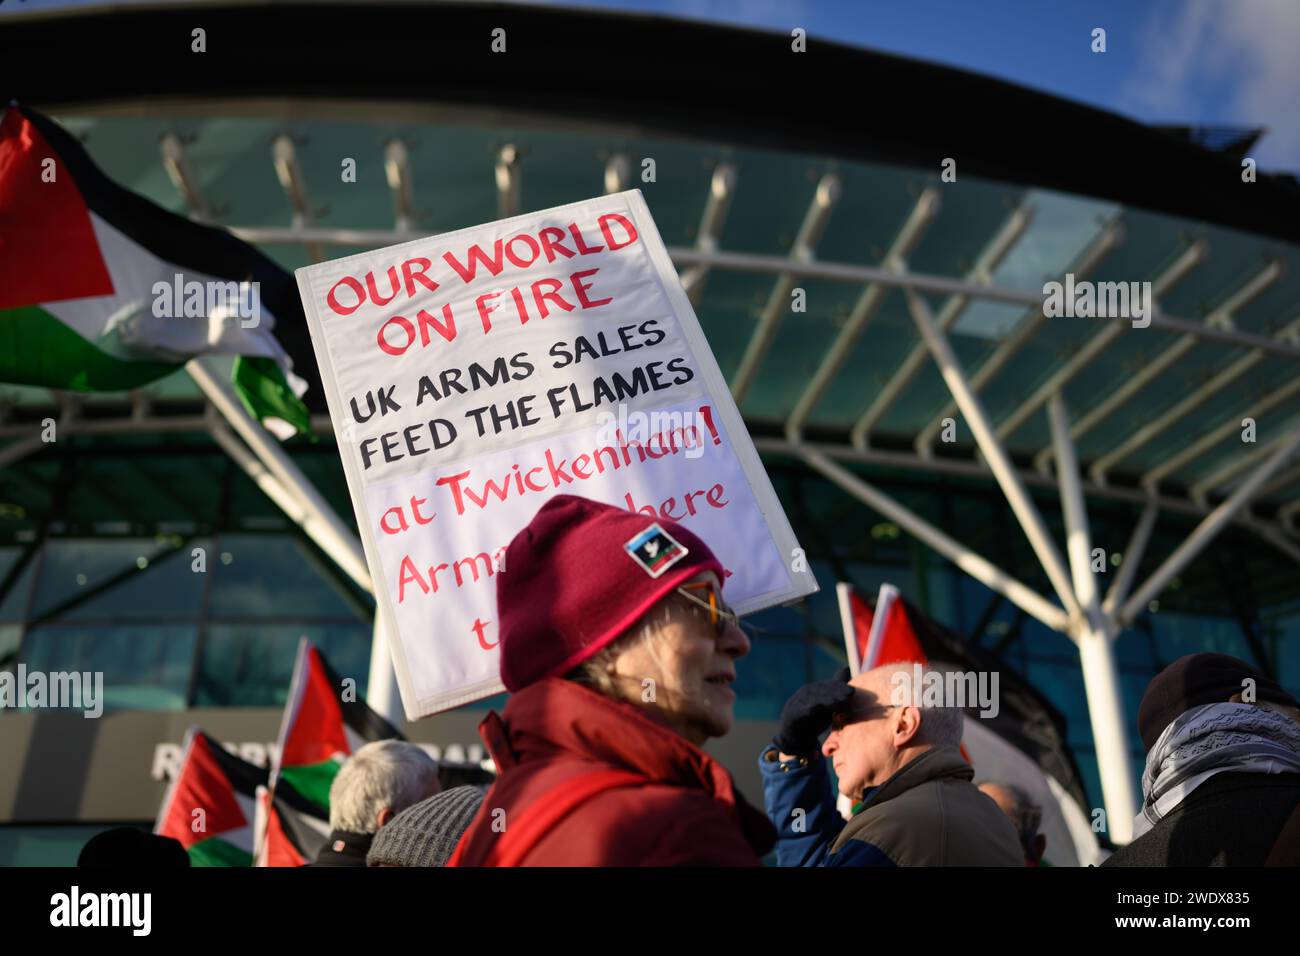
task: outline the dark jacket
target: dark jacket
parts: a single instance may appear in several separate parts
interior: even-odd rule
[[[1024,866],[1024,854],[1011,824],[995,803],[972,784],[973,770],[955,747],[938,747],[921,754],[865,795],[861,807],[847,823],[838,813],[826,761],[818,756],[802,764],[792,761],[781,763],[766,758],[775,749],[769,746],[759,760],[768,815],[778,829],[777,862],[782,866]]]
[[[334,867],[365,867],[367,854],[375,834],[364,834],[332,829],[328,839],[319,851],[316,860],[307,866]]]
[[[1197,867],[1214,866],[1300,866],[1300,774],[1261,774],[1226,772],[1206,780],[1148,832],[1111,855],[1101,866]]]
[[[497,842],[532,831],[528,818],[563,800],[566,787],[603,770],[634,774],[623,785],[596,793],[528,838],[529,849],[519,866],[659,866],[692,865],[754,866],[776,839],[764,816],[745,802],[722,765],[667,727],[631,704],[613,700],[571,681],[549,677],[511,696],[501,718],[491,712],[479,728],[500,774],[459,846],[457,865],[484,865]]]

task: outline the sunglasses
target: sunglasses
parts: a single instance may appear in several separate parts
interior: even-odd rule
[[[727,606],[712,583],[708,582],[693,582],[677,587],[677,593],[694,605],[709,612],[711,624],[717,636],[722,636],[728,623],[739,625],[739,616]]]

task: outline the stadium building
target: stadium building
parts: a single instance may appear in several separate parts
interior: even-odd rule
[[[72,131],[108,176],[169,209],[228,229],[288,268],[632,187],[642,190],[823,591],[800,605],[756,614],[753,654],[740,664],[738,730],[712,747],[752,798],[761,799],[753,763],[789,693],[844,662],[834,582],[849,581],[868,597],[890,581],[924,611],[1026,678],[1062,714],[1088,809],[1108,810],[1110,837],[1124,839],[1143,760],[1135,713],[1148,679],[1179,655],[1213,649],[1248,659],[1300,691],[1300,185],[1247,163],[1259,131],[1155,128],[999,81],[812,38],[796,53],[790,36],[659,18],[486,3],[87,4],[0,13],[0,54],[14,97]],[[231,432],[193,377],[180,373],[132,393],[81,395],[0,384],[0,668],[104,672],[105,716],[39,711],[0,714],[0,865],[71,861],[87,836],[109,824],[152,821],[185,728],[196,723],[259,763],[275,739],[299,636],[306,635],[392,715],[392,684],[372,662],[373,601],[241,437]],[[307,395],[319,440],[293,439],[282,447],[326,507],[351,528],[354,519],[319,381]],[[452,763],[475,763],[484,702],[407,726]],[[1044,303],[1050,282],[1061,282],[1060,311]]]

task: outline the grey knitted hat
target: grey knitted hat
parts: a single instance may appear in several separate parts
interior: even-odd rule
[[[429,867],[443,867],[450,858],[460,838],[469,826],[484,798],[486,792],[479,787],[466,785],[441,792],[403,810],[377,832],[366,857],[366,866]]]

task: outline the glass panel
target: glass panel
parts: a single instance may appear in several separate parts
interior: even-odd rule
[[[12,584],[8,592],[0,598],[0,620],[20,620],[26,617],[32,581],[35,573],[36,562],[34,558],[27,558],[25,565]],[[0,548],[0,581],[11,572],[18,561],[25,559],[27,548]]]
[[[918,341],[914,323],[907,309],[905,297],[901,291],[893,290],[886,293],[867,329],[854,345],[845,364],[815,408],[811,423],[818,426],[848,428],[864,413]]]
[[[104,709],[139,709],[168,710],[184,708],[191,674],[197,629],[192,626],[123,625],[93,627],[46,626],[33,629],[24,637],[20,657],[28,669],[46,672],[103,672]]]
[[[1255,442],[1244,442],[1240,415],[1233,415],[1233,431],[1204,455],[1178,470],[1177,477],[1193,482],[1218,481],[1225,469],[1233,469],[1236,474],[1229,474],[1227,480],[1216,488],[1218,494],[1225,495],[1251,476],[1277,448],[1276,442],[1293,433],[1300,424],[1300,398],[1295,398],[1255,418]],[[1281,466],[1283,471],[1294,466],[1294,460]]]
[[[95,835],[120,824],[111,826],[97,825],[46,826],[36,825],[0,825],[0,867],[32,867],[36,866],[75,867],[82,847]],[[151,824],[141,823],[141,829],[149,830]]]
[[[1036,189],[1028,192],[1026,199],[1034,208],[1034,215],[1027,229],[993,273],[994,285],[1040,294],[1045,282],[1062,274],[1092,243],[1119,209],[1115,204]],[[1024,308],[980,300],[971,303],[953,327],[956,333],[998,339],[1006,337],[1026,312]]]
[[[287,698],[299,638],[305,636],[315,643],[340,677],[356,679],[359,695],[363,697],[368,676],[371,630],[359,624],[211,624],[205,637],[196,689],[195,706],[229,706],[252,707],[282,706]]]
[[[350,618],[355,616],[351,606],[341,596],[329,572],[323,572],[322,560],[297,539],[289,536],[224,535],[220,540],[215,559],[208,565],[214,572],[209,612],[212,618]]]
[[[0,624],[0,671],[11,671],[13,666],[16,662],[23,629],[21,624],[6,624]]]
[[[1189,275],[1166,295],[1162,305],[1167,314],[1191,320],[1202,319],[1262,270],[1270,259],[1278,255],[1281,244],[1274,240],[1262,239],[1235,230],[1214,226],[1198,226],[1198,230],[1204,233],[1210,253]],[[1259,313],[1248,308],[1240,311],[1238,318],[1248,320]],[[1270,308],[1267,293],[1264,299],[1264,314],[1271,319],[1276,306]]]
[[[1232,655],[1251,663],[1255,661],[1237,623],[1230,619],[1165,612],[1151,615],[1151,622],[1154,629],[1157,649],[1163,664],[1168,664],[1185,655],[1203,652],[1214,652]]]
[[[941,204],[938,216],[909,257],[908,268],[913,272],[965,278],[987,245],[999,232],[1026,195],[1023,189],[962,174],[956,182],[941,184]]]
[[[34,614],[38,617],[65,606],[58,620],[72,621],[198,618],[206,576],[193,570],[192,548],[204,548],[211,563],[212,541],[203,538],[183,544],[179,536],[160,536],[154,539],[140,538],[113,540],[53,540],[47,543]],[[108,586],[104,592],[93,594],[97,588]]]
[[[804,289],[806,312],[787,314],[780,324],[744,402],[743,411],[748,420],[783,422],[787,417],[826,355],[862,291],[860,287],[847,283],[806,278],[800,280],[799,287]],[[754,319],[750,317],[743,327],[752,330]],[[755,286],[765,297],[768,286]]]
[[[1279,682],[1293,694],[1300,696],[1300,614],[1294,614],[1274,620],[1271,624],[1274,636],[1273,647],[1275,668]]]

